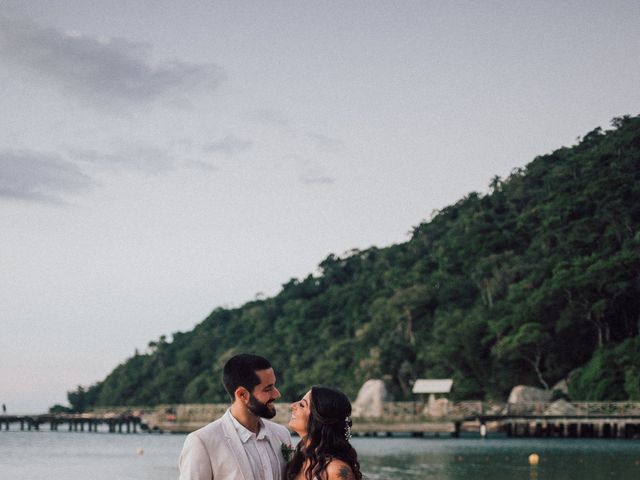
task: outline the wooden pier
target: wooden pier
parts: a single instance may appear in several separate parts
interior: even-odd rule
[[[132,414],[108,415],[80,414],[45,414],[41,415],[0,415],[0,430],[9,431],[12,427],[23,431],[39,431],[48,425],[50,431],[56,431],[63,430],[71,432],[98,432],[100,426],[104,425],[108,433],[136,433],[144,428],[140,416]]]
[[[353,418],[353,436],[389,436],[398,435],[459,437],[463,432],[475,432],[481,435],[500,433],[512,437],[601,438],[640,438],[640,402],[617,402],[565,403],[564,407],[567,413],[558,412],[556,404],[538,402],[518,405],[478,402],[452,402],[444,404],[437,411],[420,402],[384,402],[382,416]],[[150,432],[189,433],[222,416],[228,408],[228,404],[185,404],[148,407],[97,408],[92,413],[78,414],[0,416],[0,431],[15,429],[26,431],[39,431],[48,427],[50,431],[127,433]],[[277,415],[273,420],[285,426],[289,419],[289,404],[276,404]]]
[[[541,437],[574,438],[640,438],[640,403],[632,402],[582,402],[570,403],[566,402],[564,406],[565,412],[558,412],[552,403],[533,403],[518,405],[508,405],[498,414],[478,414],[466,418],[473,418],[481,424],[487,426],[491,425],[493,429],[503,432],[510,437]]]
[[[567,416],[547,416],[541,417],[527,416],[499,419],[500,429],[510,437],[545,437],[568,438],[631,438],[640,439],[640,416],[618,417],[589,417]]]

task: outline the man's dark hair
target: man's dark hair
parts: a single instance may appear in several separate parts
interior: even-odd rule
[[[255,387],[260,383],[260,379],[256,373],[256,371],[268,369],[272,367],[269,361],[263,357],[250,354],[239,354],[228,360],[224,366],[223,371],[223,383],[226,390],[229,394],[233,402],[235,399],[234,392],[238,387],[242,386],[251,393]]]

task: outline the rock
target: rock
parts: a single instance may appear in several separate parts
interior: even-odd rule
[[[379,418],[383,416],[383,403],[392,399],[387,391],[383,380],[377,379],[370,379],[365,382],[359,391],[356,399],[352,406],[352,416],[362,418]]]
[[[520,385],[513,388],[509,396],[508,403],[511,404],[519,404],[533,402],[550,402],[552,395],[552,391],[528,386]]]
[[[564,399],[559,399],[552,403],[544,412],[545,415],[574,415],[578,412],[575,407]]]
[[[555,384],[551,389],[553,391],[558,391],[566,395],[568,395],[569,392],[568,387],[568,383],[566,379],[563,379]]]
[[[569,393],[568,382],[565,378],[555,384],[551,389],[552,393],[552,401],[561,399],[570,400]]]

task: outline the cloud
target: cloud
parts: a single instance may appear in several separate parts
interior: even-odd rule
[[[290,124],[289,120],[287,119],[281,111],[272,109],[256,109],[256,110],[249,111],[247,115],[249,119],[255,122],[273,126],[279,126],[284,127]]]
[[[327,185],[335,183],[336,178],[327,173],[325,167],[316,162],[314,162],[294,156],[297,159],[300,170],[300,174],[298,178],[299,182],[309,185],[315,185],[322,184]]]
[[[185,167],[189,168],[196,169],[206,172],[214,172],[219,170],[219,167],[216,166],[204,161],[200,160],[185,160],[184,163]]]
[[[53,203],[63,203],[60,195],[77,193],[88,189],[93,186],[95,182],[74,164],[51,155],[27,151],[1,151],[0,156],[0,198],[17,199]]]
[[[170,142],[164,149],[142,143],[126,143],[111,151],[100,151],[93,149],[70,147],[66,149],[67,155],[77,163],[86,165],[91,167],[91,171],[109,171],[114,172],[131,171],[145,174],[156,175],[165,173],[177,169],[194,169],[209,172],[216,172],[219,168],[206,159],[198,158],[202,155],[195,156],[190,152],[193,143],[183,140]]]
[[[317,184],[332,184],[336,182],[336,178],[328,175],[319,174],[312,172],[304,172],[299,176],[299,181],[304,184],[310,185]]]
[[[252,141],[238,138],[232,135],[228,135],[222,139],[209,145],[206,149],[207,152],[219,153],[224,155],[230,157],[247,150],[252,147],[253,143]]]
[[[118,39],[105,39],[74,33],[65,33],[55,29],[41,26],[31,21],[0,15],[0,60],[21,68],[51,82],[64,91],[101,105],[112,106],[115,101],[119,105],[146,104],[166,96],[180,96],[183,92],[203,88],[216,88],[224,81],[225,75],[221,68],[212,64],[196,64],[178,61],[151,62],[148,57],[149,45]]]
[[[114,152],[110,152],[106,153],[88,149],[70,149],[69,153],[75,160],[92,164],[92,165],[108,169],[131,170],[152,174],[158,174],[172,169],[176,167],[178,160],[168,152],[157,148],[145,145],[132,144],[120,147]]]
[[[138,172],[151,175],[162,174],[175,169],[182,168],[211,172],[217,171],[219,168],[205,160],[186,157],[169,150],[165,150],[142,144],[123,145],[114,152],[101,152],[96,150],[75,148],[67,148],[64,158],[55,154],[21,150],[8,150],[0,151],[0,199],[15,199],[58,204],[65,203],[64,196],[70,194],[81,194],[104,182],[101,173],[110,172]],[[95,178],[102,178],[100,182]]]
[[[327,136],[323,134],[308,132],[306,135],[309,140],[318,148],[326,152],[337,153],[345,150],[345,144],[342,140]]]

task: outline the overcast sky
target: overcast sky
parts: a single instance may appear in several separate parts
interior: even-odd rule
[[[42,412],[55,403],[66,403],[66,390],[103,379],[114,367],[161,335],[191,329],[218,306],[238,306],[260,294],[273,295],[292,277],[303,278],[329,254],[406,241],[411,228],[472,190],[484,192],[490,180],[574,140],[597,126],[608,128],[611,117],[640,113],[640,1],[619,1],[319,2],[168,1],[2,0],[0,8],[0,398],[11,412]]]

